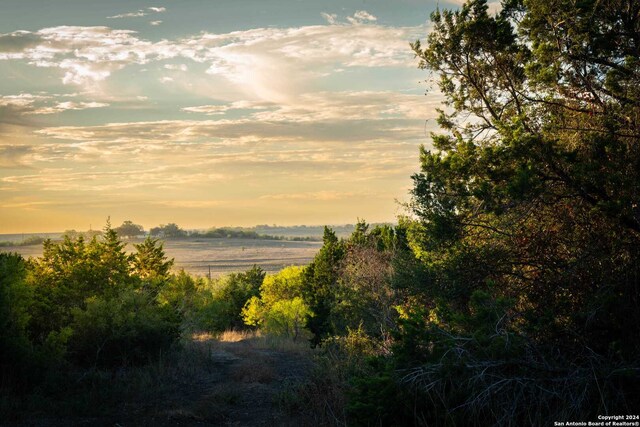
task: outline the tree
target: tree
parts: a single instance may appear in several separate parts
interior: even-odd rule
[[[142,226],[134,223],[129,220],[125,220],[123,224],[115,229],[119,236],[127,238],[135,237],[144,234],[144,230]]]
[[[165,255],[163,248],[163,244],[157,239],[153,239],[149,236],[143,243],[134,245],[137,251],[134,255],[132,262],[134,272],[143,279],[162,279],[167,277],[171,268],[174,263],[174,259],[168,259]]]
[[[489,16],[485,1],[471,1],[458,10],[433,13],[434,28],[424,49],[417,42],[413,47],[423,66],[440,75],[440,87],[450,110],[441,112],[439,122],[445,133],[433,136],[434,150],[421,149],[422,172],[414,176],[414,211],[421,220],[423,234],[415,237],[424,260],[447,259],[458,264],[457,273],[467,271],[458,293],[462,304],[489,279],[503,281],[502,292],[521,299],[526,288],[526,301],[521,302],[543,319],[568,310],[569,329],[604,351],[612,340],[623,339],[620,333],[600,335],[606,330],[625,324],[628,330],[640,331],[640,316],[631,310],[623,315],[619,305],[615,311],[622,315],[612,324],[609,312],[612,294],[625,295],[617,302],[631,308],[624,302],[639,297],[627,273],[638,270],[637,249],[640,237],[640,66],[637,41],[640,36],[639,5],[634,1],[586,2],[524,0],[507,2],[499,16]]]
[[[43,243],[43,257],[32,259],[29,264],[29,273],[26,280],[33,289],[35,302],[31,311],[32,319],[29,326],[32,336],[39,342],[44,342],[49,334],[60,330],[70,323],[72,308],[85,307],[86,299],[95,296],[113,297],[125,288],[133,286],[135,281],[131,275],[131,256],[125,252],[125,246],[108,222],[102,238],[95,237],[87,242],[82,235],[73,240],[68,235],[59,243],[48,240]]]
[[[155,227],[150,230],[150,235],[153,236],[168,238],[178,238],[187,236],[187,232],[174,223],[171,223],[166,225],[162,225]]]
[[[304,301],[315,316],[308,318],[307,327],[314,335],[312,342],[315,346],[334,331],[330,318],[335,301],[339,273],[338,272],[339,264],[344,256],[344,243],[339,240],[334,232],[330,228],[324,227],[323,245],[315,257],[313,262],[306,267],[303,274],[303,293]]]
[[[255,266],[251,269],[242,273],[232,273],[220,279],[214,283],[214,288],[209,302],[208,300],[203,309],[203,325],[208,329],[213,331],[220,332],[234,328],[242,328],[245,324],[242,317],[242,311],[248,300],[259,295],[260,289],[266,273],[259,266]]]
[[[541,423],[547,418],[586,417],[615,407],[623,411],[637,403],[637,358],[640,343],[627,337],[640,335],[640,315],[636,307],[640,294],[640,152],[640,4],[636,1],[508,0],[497,15],[489,15],[486,1],[472,0],[456,11],[438,10],[432,14],[433,28],[424,46],[417,42],[412,46],[421,66],[436,75],[445,102],[438,119],[442,132],[432,134],[432,147],[420,149],[421,171],[414,175],[411,208],[416,219],[407,229],[408,244],[420,264],[406,304],[400,310],[401,325],[392,369],[408,372],[403,381],[425,399],[412,408],[429,423],[462,424],[470,414],[486,416],[482,422],[501,424],[506,422]],[[558,396],[565,397],[579,386],[583,397],[559,416]],[[532,413],[531,400],[545,410]],[[453,393],[448,384],[464,384]],[[620,369],[636,374],[625,377]]]
[[[27,333],[27,329],[30,318],[29,311],[32,301],[32,291],[26,284],[25,278],[27,273],[25,260],[19,255],[11,253],[0,253],[0,354],[2,379],[0,386],[4,388],[12,377],[25,375],[22,369],[29,367],[26,361],[29,357],[31,348]]]
[[[260,288],[260,297],[255,296],[248,300],[241,313],[244,321],[247,325],[259,327],[269,333],[291,337],[296,340],[308,319],[313,317],[313,314],[302,298],[303,284],[303,267],[290,266],[275,274],[266,276]]]

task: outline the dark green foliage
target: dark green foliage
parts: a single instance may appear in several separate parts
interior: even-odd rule
[[[26,368],[30,368],[31,346],[27,333],[27,328],[30,317],[29,310],[32,303],[32,291],[26,284],[26,263],[20,255],[9,253],[0,253],[0,362],[0,388],[4,388],[16,382],[22,377],[27,375]]]
[[[161,225],[157,227],[151,228],[149,232],[151,236],[166,238],[177,238],[186,237],[188,233],[184,230],[174,223],[172,223],[165,225]]]
[[[314,335],[312,342],[315,345],[319,344],[322,340],[334,332],[330,319],[331,311],[334,304],[338,278],[338,266],[345,254],[344,242],[340,241],[329,227],[325,227],[322,247],[310,265],[306,267],[303,276],[303,293],[306,304],[315,315],[307,320],[307,327]]]
[[[618,372],[637,372],[638,341],[627,339],[640,334],[638,279],[640,275],[640,132],[640,105],[638,51],[640,6],[635,1],[584,2],[524,0],[507,2],[498,16],[488,15],[486,1],[470,1],[457,11],[436,11],[432,16],[434,26],[424,48],[417,42],[413,47],[423,67],[438,74],[447,109],[438,120],[444,133],[432,135],[433,149],[421,149],[421,172],[414,176],[412,209],[417,220],[405,227],[409,251],[401,249],[393,264],[398,267],[392,283],[407,291],[393,354],[395,368],[406,373],[400,383],[423,396],[415,404],[420,423],[450,424],[541,423],[551,419],[585,419],[607,411],[623,412],[638,402],[638,390],[619,382]]]
[[[347,406],[347,413],[351,422],[350,425],[365,426],[381,425],[386,426],[407,426],[416,424],[414,403],[415,399],[408,393],[407,389],[400,386],[398,375],[393,366],[389,361],[381,357],[367,359],[367,368],[355,374],[350,380],[351,386],[347,394],[349,400]]]
[[[69,344],[69,355],[77,362],[83,365],[112,366],[123,366],[143,363],[167,350],[178,337],[180,318],[175,316],[172,306],[161,306],[156,303],[154,295],[148,291],[137,291],[133,289],[127,289],[112,297],[94,297],[87,299],[85,309],[76,308],[72,311],[73,319],[71,326],[73,332]]]
[[[0,247],[15,246],[22,246],[41,245],[45,240],[45,238],[38,236],[30,236],[19,242],[13,241],[0,241]]]
[[[43,256],[26,262],[16,255],[0,254],[2,273],[2,310],[3,329],[7,334],[7,344],[1,347],[9,353],[3,359],[11,363],[14,369],[19,366],[42,375],[47,366],[54,368],[64,361],[90,365],[113,365],[127,363],[139,363],[155,356],[176,340],[183,313],[176,304],[171,304],[164,289],[170,280],[169,269],[173,261],[165,258],[161,243],[149,239],[136,247],[137,251],[134,255],[127,254],[116,232],[108,224],[102,237],[95,236],[88,242],[81,235],[74,238],[67,236],[59,243],[45,240]]]
[[[194,278],[182,270],[178,273],[173,275],[167,280],[162,281],[162,286],[158,290],[157,301],[160,305],[171,307],[174,316],[181,320],[181,329],[185,332],[192,331],[198,328],[201,324],[200,320],[202,303],[201,301],[207,281],[203,278]]]
[[[113,229],[107,228],[102,239],[95,237],[88,242],[81,236],[74,240],[66,236],[61,243],[54,243],[49,240],[45,241],[43,257],[32,260],[28,282],[34,290],[34,306],[31,311],[32,319],[29,327],[31,335],[37,342],[45,342],[49,333],[59,330],[71,322],[71,309],[78,307],[83,308],[86,298],[94,296],[115,296],[123,289],[132,285],[136,280],[131,274],[130,257],[124,250],[124,246]]]
[[[275,240],[284,240],[283,236],[276,236],[260,234],[253,230],[247,230],[235,228],[213,228],[204,232],[191,232],[188,237],[215,238],[242,239],[252,239]]]
[[[229,329],[241,329],[246,327],[241,315],[243,308],[249,299],[258,296],[266,273],[259,267],[255,266],[251,269],[242,273],[232,273],[216,282],[214,282],[210,296],[206,298],[201,309],[200,318],[200,324],[203,329],[215,332],[222,332]]]
[[[417,254],[430,270],[431,296],[457,302],[462,311],[471,294],[489,280],[499,283],[494,292],[518,300],[517,309],[528,321],[517,325],[524,332],[550,344],[585,346],[603,353],[625,334],[640,333],[640,318],[628,303],[637,300],[639,223],[638,202],[640,152],[635,115],[640,109],[637,87],[629,82],[640,80],[640,68],[626,57],[637,51],[630,36],[612,30],[622,24],[631,33],[640,31],[637,20],[629,21],[638,11],[638,5],[591,2],[553,4],[531,0],[511,3],[498,17],[489,16],[484,1],[471,1],[456,12],[434,12],[434,31],[429,35],[427,48],[413,45],[424,66],[438,73],[451,113],[442,113],[441,124],[449,135],[434,135],[434,151],[421,150],[422,172],[414,176],[414,211],[421,220],[412,237]],[[600,82],[616,79],[626,95],[609,89]],[[473,114],[478,120],[462,121],[458,116]],[[608,328],[607,334],[593,332]]]
[[[134,223],[129,220],[125,220],[122,225],[114,229],[114,230],[119,236],[127,238],[135,237],[144,234],[144,230],[142,226]]]

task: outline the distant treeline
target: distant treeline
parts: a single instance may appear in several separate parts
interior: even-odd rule
[[[203,232],[194,231],[188,232],[188,237],[199,238],[221,238],[244,239],[278,240],[299,241],[320,241],[321,237],[307,236],[291,236],[277,235],[261,234],[253,230],[230,228],[214,228]]]
[[[324,226],[315,226],[299,225],[295,226],[259,225],[252,227],[227,227],[213,228],[206,230],[187,230],[174,223],[164,224],[151,228],[147,233],[142,226],[127,220],[114,229],[121,237],[127,238],[143,236],[147,235],[165,239],[188,238],[212,238],[245,239],[281,240],[294,241],[321,241],[324,231]],[[355,230],[356,226],[352,224],[332,226],[337,236],[344,237],[348,236]]]
[[[196,230],[185,230],[174,223],[166,224],[149,229],[149,235],[153,237],[158,237],[167,239],[182,238],[215,238],[238,239],[284,240],[295,241],[320,241],[322,236],[312,236],[308,235],[302,236],[291,236],[267,234],[260,233],[254,228],[229,227],[219,228],[212,228],[206,231]],[[122,226],[115,229],[120,236],[127,237],[126,233],[122,234]]]
[[[46,239],[41,236],[30,236],[20,241],[0,241],[0,247],[22,246],[39,245],[43,243]]]
[[[321,241],[324,231],[324,226],[306,225],[287,226],[269,225],[264,224],[253,227],[229,227],[211,228],[207,230],[187,230],[174,223],[162,224],[146,231],[143,226],[128,220],[113,229],[121,238],[130,238],[148,236],[166,239],[189,238],[250,239],[292,241]],[[103,234],[100,230],[77,231],[71,228],[53,237],[35,235],[26,237],[20,241],[14,240],[0,241],[0,247],[25,246],[42,244],[46,239],[60,240],[65,236],[75,239],[80,236],[88,239]],[[353,224],[331,226],[338,237],[349,237],[357,227]],[[393,225],[388,223],[375,223],[371,226],[378,226]]]

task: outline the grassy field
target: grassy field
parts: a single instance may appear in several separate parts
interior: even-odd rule
[[[268,272],[275,272],[287,266],[294,265],[303,265],[309,263],[322,244],[321,242],[302,242],[270,240],[236,239],[180,239],[165,241],[164,246],[167,256],[175,259],[174,269],[182,269],[194,275],[206,276],[211,272],[211,277],[217,277],[226,273],[246,270],[256,264]],[[4,246],[0,250],[6,252],[16,252],[21,254],[25,257],[36,257],[42,255],[42,245],[20,246]],[[133,251],[133,244],[140,243],[141,239],[131,239],[127,245],[127,249]]]

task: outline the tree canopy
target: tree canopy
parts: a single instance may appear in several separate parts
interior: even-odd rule
[[[144,234],[144,229],[141,225],[135,224],[129,220],[125,220],[121,226],[115,228],[115,230],[119,236],[127,238],[135,237]]]
[[[584,400],[572,407],[576,414],[587,410],[587,400],[601,411],[600,403],[630,391],[613,366],[632,366],[640,349],[638,341],[628,337],[640,335],[640,316],[638,312],[640,261],[640,5],[637,1],[508,0],[496,15],[490,14],[485,0],[472,0],[457,10],[438,10],[432,14],[433,27],[424,44],[417,42],[412,45],[421,67],[437,80],[445,102],[437,120],[442,130],[431,135],[432,142],[420,150],[421,171],[414,175],[411,209],[416,221],[408,223],[408,243],[419,262],[408,288],[415,302],[402,307],[400,344],[395,354],[397,362],[406,369],[420,369],[410,382],[433,400],[437,384],[453,375],[470,387],[457,397],[447,393],[448,405],[461,405],[492,416],[496,423],[532,416],[514,398],[500,410],[482,394],[499,384],[504,392],[516,376],[530,378],[532,387],[543,386],[545,375],[557,378],[549,394],[537,395],[536,401],[555,406],[553,395],[566,395],[571,388],[585,387]],[[460,369],[454,373],[445,369],[447,363]],[[520,359],[518,370],[509,364]]]

